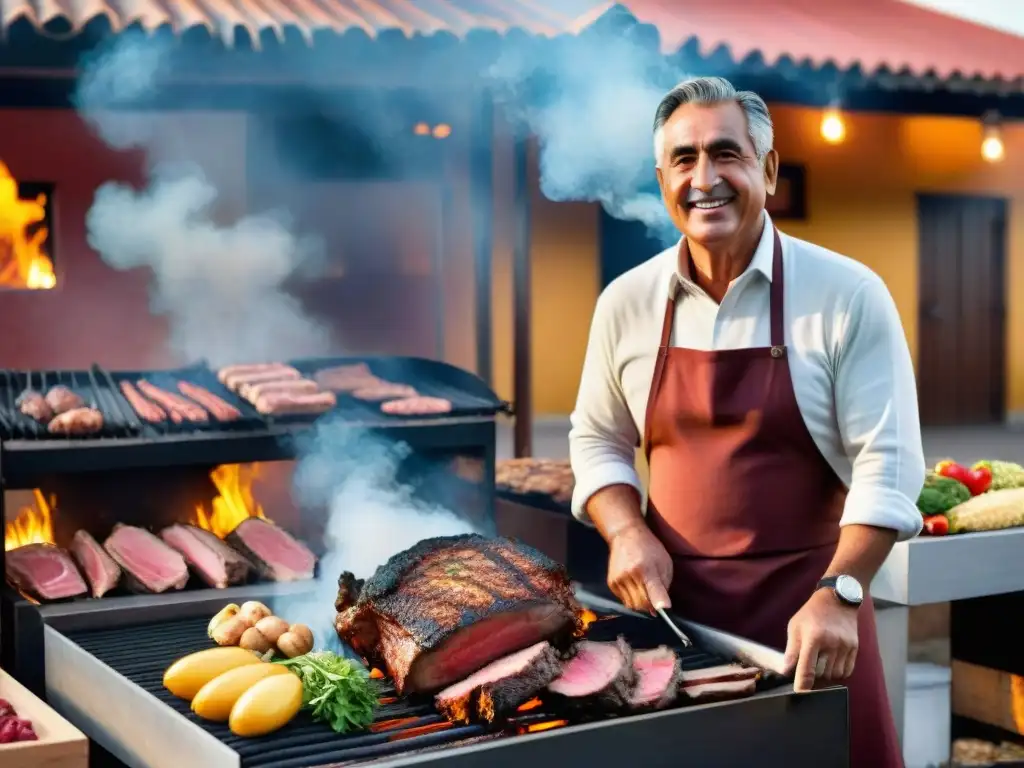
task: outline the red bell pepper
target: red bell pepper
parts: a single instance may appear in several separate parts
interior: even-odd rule
[[[974,497],[988,491],[991,486],[992,480],[991,470],[987,467],[982,466],[975,469],[971,469],[950,460],[946,460],[938,463],[935,468],[937,474],[957,480],[966,486]]]
[[[933,536],[942,536],[949,534],[949,521],[944,515],[933,515],[924,519],[924,529],[927,534]]]

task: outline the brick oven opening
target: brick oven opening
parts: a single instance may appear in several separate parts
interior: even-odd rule
[[[57,284],[53,255],[53,206],[54,184],[45,182],[17,181],[4,163],[0,161],[0,289],[13,290],[46,290],[54,288]]]

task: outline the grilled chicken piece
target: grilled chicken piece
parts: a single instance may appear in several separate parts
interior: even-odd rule
[[[55,413],[42,394],[37,391],[31,390],[26,390],[17,398],[16,405],[21,413],[41,423],[48,423]]]
[[[50,389],[46,395],[46,401],[52,409],[54,413],[58,415],[84,406],[84,401],[80,396],[69,388],[63,385],[59,385]]]
[[[52,419],[48,426],[48,431],[53,434],[72,436],[80,436],[94,434],[102,430],[104,422],[102,413],[95,408],[80,407],[59,414]]]

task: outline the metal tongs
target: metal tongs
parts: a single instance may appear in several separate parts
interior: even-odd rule
[[[684,647],[690,648],[693,644],[687,634],[682,631],[663,608],[659,607],[655,609],[658,614],[665,623],[678,638]]]

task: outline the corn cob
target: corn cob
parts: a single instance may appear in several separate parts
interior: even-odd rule
[[[950,525],[950,533],[959,533],[998,530],[1024,525],[1024,488],[993,491],[982,494],[956,506],[947,513]]]

